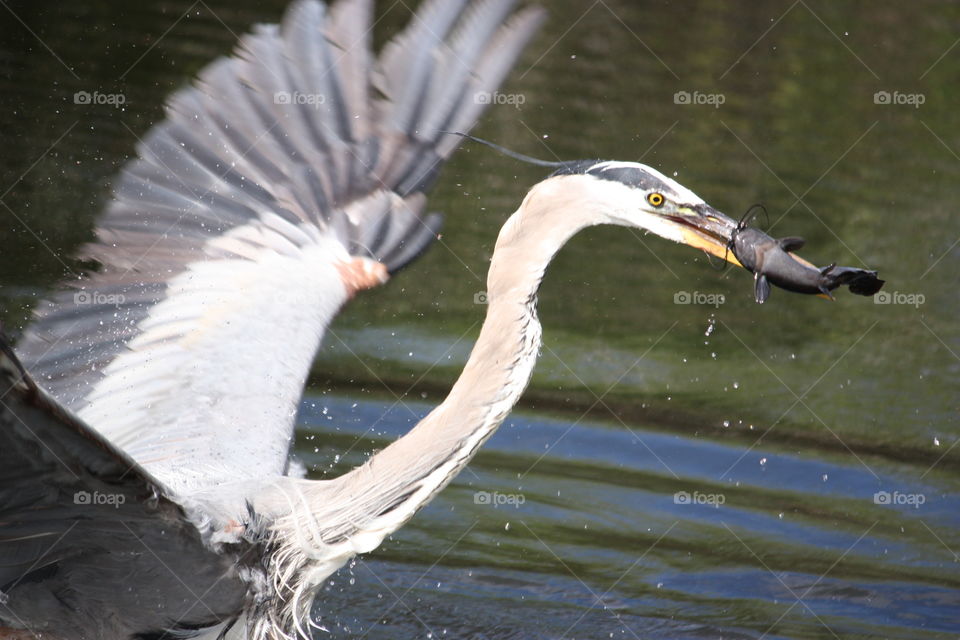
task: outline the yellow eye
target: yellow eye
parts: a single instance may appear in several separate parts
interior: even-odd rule
[[[659,207],[663,205],[665,200],[664,196],[661,193],[655,192],[648,194],[647,199],[650,204],[655,207]]]

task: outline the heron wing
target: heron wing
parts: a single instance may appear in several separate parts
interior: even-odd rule
[[[425,193],[461,138],[442,134],[441,129],[470,130],[488,101],[477,98],[496,89],[541,21],[538,9],[512,13],[515,0],[426,0],[405,31],[386,45],[377,61],[370,52],[372,0],[342,0],[329,11],[316,0],[299,0],[289,7],[281,25],[261,26],[242,40],[237,52],[206,67],[195,84],[172,96],[164,120],[147,134],[115,183],[112,199],[97,226],[97,241],[84,251],[101,269],[38,307],[37,318],[18,346],[28,368],[51,394],[181,495],[227,482],[284,474],[297,406],[310,365],[329,322],[349,296],[338,266],[355,257],[371,258],[396,271],[435,239],[440,218],[424,214]]]
[[[198,529],[189,521],[180,507],[165,496],[164,488],[141,467],[37,387],[23,369],[4,338],[0,338],[0,472],[0,625],[23,628],[57,637],[134,637],[135,633],[212,626],[239,613],[246,590],[233,565],[237,556],[220,555],[205,548]],[[126,590],[117,586],[126,584],[136,588]]]

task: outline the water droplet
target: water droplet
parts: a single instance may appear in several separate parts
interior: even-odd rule
[[[730,424],[731,424],[729,420],[724,420],[722,424],[723,427],[725,428],[729,428]]]
[[[767,458],[765,457],[760,459],[760,464],[761,466],[765,466],[767,463]]]

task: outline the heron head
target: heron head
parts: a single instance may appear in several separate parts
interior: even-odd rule
[[[602,218],[597,221],[644,229],[671,240],[692,246],[738,265],[736,257],[728,250],[729,243],[737,228],[737,222],[709,205],[692,191],[656,170],[640,163],[611,161],[581,161],[571,163],[555,172],[554,176],[577,175],[595,181],[589,183],[600,196],[603,206],[597,208]]]

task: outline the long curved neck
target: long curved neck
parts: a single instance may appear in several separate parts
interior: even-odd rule
[[[555,254],[573,234],[596,221],[589,217],[596,208],[586,201],[561,200],[551,195],[562,186],[556,178],[536,186],[500,231],[488,274],[488,307],[485,321],[464,370],[445,400],[411,431],[372,457],[368,462],[335,481],[351,496],[353,514],[356,522],[385,518],[374,528],[395,530],[438,492],[469,462],[479,447],[494,433],[519,399],[531,377],[540,346],[541,331],[536,312],[536,295],[546,268]]]
[[[536,316],[536,294],[549,261],[568,239],[583,227],[598,222],[597,211],[601,209],[587,182],[578,189],[567,182],[590,180],[577,175],[547,180],[534,187],[500,232],[488,274],[488,307],[486,319],[463,372],[444,401],[408,433],[347,474],[331,480],[318,481],[284,478],[259,493],[254,503],[255,510],[273,524],[269,573],[277,593],[285,595],[277,602],[288,619],[302,618],[309,610],[309,598],[302,598],[355,554],[371,551],[388,535],[397,530],[453,478],[501,424],[519,398],[530,379],[540,346],[540,326]],[[564,200],[560,193],[580,193],[580,198]]]
[[[383,451],[378,457],[394,453],[388,450],[393,448],[409,462],[416,459],[420,473],[433,470],[437,490],[466,465],[482,443],[486,441],[505,419],[524,391],[532,374],[541,345],[541,328],[537,317],[536,296],[546,268],[553,256],[571,234],[533,233],[522,206],[508,221],[500,235],[491,262],[487,283],[488,308],[485,321],[463,371],[444,401],[407,435]]]

